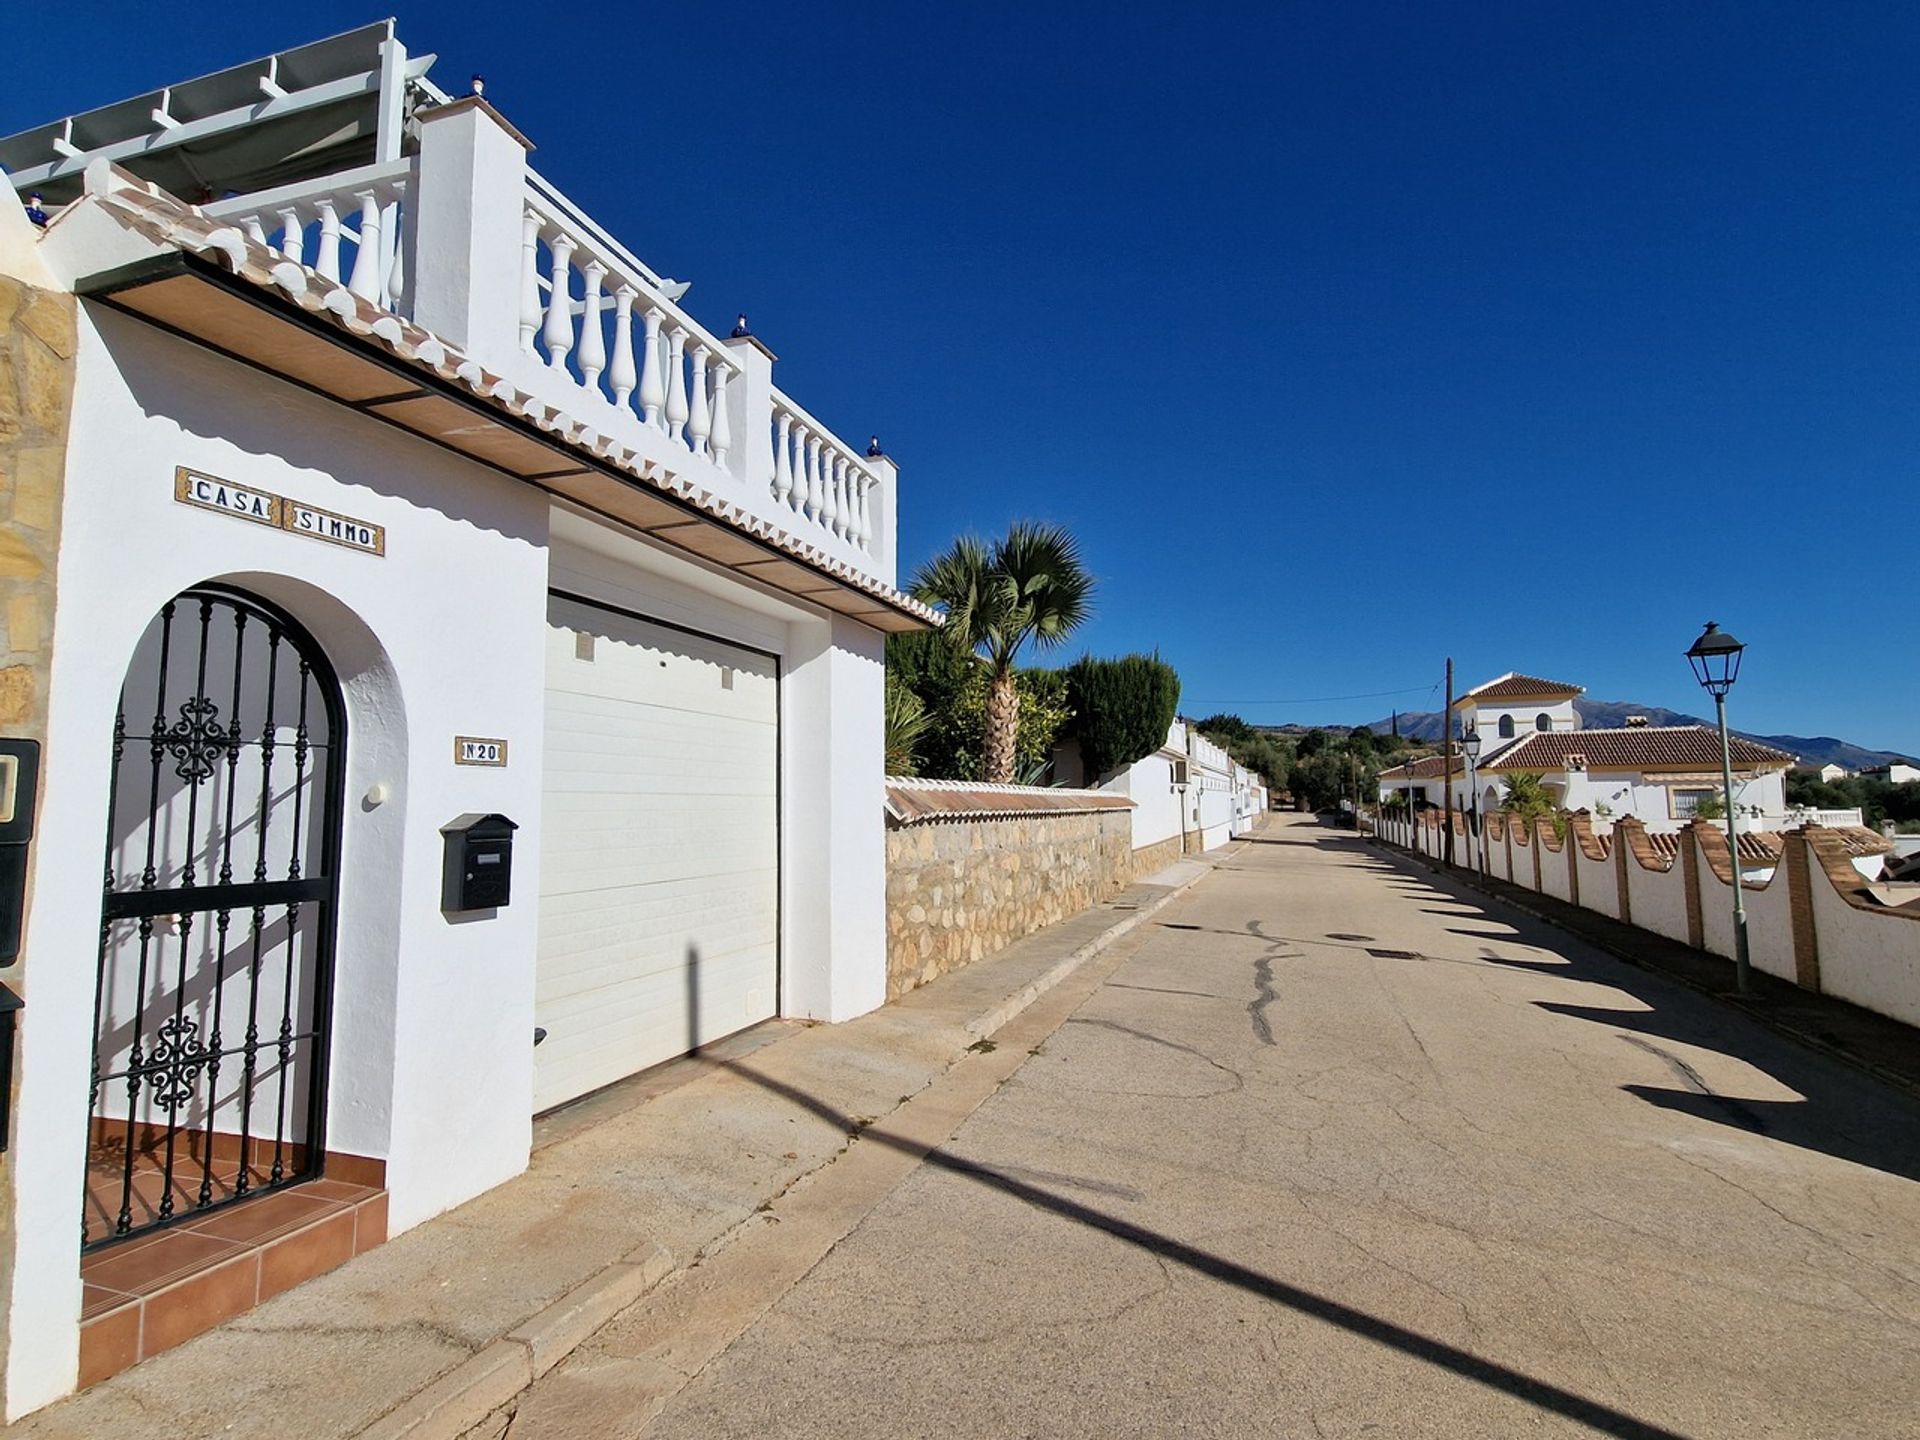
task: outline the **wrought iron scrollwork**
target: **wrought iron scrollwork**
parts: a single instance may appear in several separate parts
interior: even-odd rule
[[[153,1103],[170,1113],[175,1112],[195,1095],[199,1074],[214,1058],[217,1052],[210,1046],[201,1046],[198,1022],[192,1018],[181,1016],[167,1019],[156,1031],[156,1042],[147,1059],[147,1081]]]
[[[234,742],[229,730],[219,722],[219,706],[205,696],[196,696],[183,702],[180,707],[181,718],[166,733],[165,740],[168,751],[176,760],[175,773],[181,779],[197,785],[211,776]]]

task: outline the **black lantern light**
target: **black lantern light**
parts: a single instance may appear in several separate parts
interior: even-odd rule
[[[1709,621],[1686,655],[1699,683],[1717,699],[1723,699],[1736,682],[1744,646],[1731,635],[1719,630],[1717,623]]]

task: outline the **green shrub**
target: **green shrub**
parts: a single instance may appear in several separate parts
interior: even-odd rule
[[[1078,740],[1088,782],[1093,784],[1157,750],[1163,744],[1177,713],[1180,689],[1179,675],[1156,654],[1133,654],[1112,660],[1084,657],[1065,670],[1067,702],[1073,714],[1071,734]]]

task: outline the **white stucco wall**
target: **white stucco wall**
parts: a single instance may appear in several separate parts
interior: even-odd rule
[[[53,650],[51,733],[27,943],[30,959],[12,1171],[17,1217],[7,1405],[16,1416],[62,1395],[74,1384],[80,1299],[76,1247],[86,1139],[89,1056],[110,744],[116,697],[137,639],[162,604],[193,584],[220,578],[281,605],[309,628],[341,675],[348,734],[327,1147],[386,1161],[391,1232],[398,1233],[520,1172],[529,1148],[547,600],[549,583],[779,655],[782,669],[782,1013],[839,1021],[885,1001],[885,862],[881,632],[758,588],[553,504],[539,491],[126,317],[85,306]],[[180,465],[385,526],[384,558],[329,545],[176,502],[173,470]],[[516,821],[514,903],[494,913],[450,917],[440,911],[441,825],[466,811],[500,811]],[[455,734],[505,738],[512,762],[502,770],[453,765]]]
[[[1626,870],[1634,924],[1684,944],[1689,941],[1685,899],[1685,880],[1681,861],[1677,858],[1669,871],[1648,870],[1629,852]]]
[[[1828,993],[1914,1026],[1920,1026],[1920,920],[1906,914],[1882,914],[1850,906],[1815,863],[1811,883],[1816,931],[1819,941],[1821,984]]]
[[[95,952],[110,742],[117,695],[136,641],[162,603],[196,583],[221,577],[280,603],[311,629],[339,672],[347,695],[348,750],[328,1147],[387,1159],[392,1229],[399,1231],[523,1169],[529,1138],[534,917],[530,880],[538,871],[538,766],[453,767],[454,734],[502,736],[519,755],[539,755],[547,504],[532,490],[136,322],[84,306],[54,641],[44,823],[35,841],[29,1023],[23,1027],[14,1175],[17,1225],[8,1404],[15,1414],[62,1393],[73,1384],[80,1291],[74,1241],[84,1159]],[[440,824],[471,810],[504,812],[519,822],[516,902],[489,918],[456,925],[439,911]],[[176,503],[176,464],[287,495],[388,527],[383,559]],[[390,792],[379,806],[364,799],[377,783]]]

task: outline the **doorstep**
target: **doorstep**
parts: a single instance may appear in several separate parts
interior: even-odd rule
[[[84,1388],[175,1346],[304,1281],[331,1269],[385,1241],[388,1197],[384,1188],[321,1178],[238,1202],[204,1217],[85,1255],[80,1266],[83,1289],[78,1386]]]

